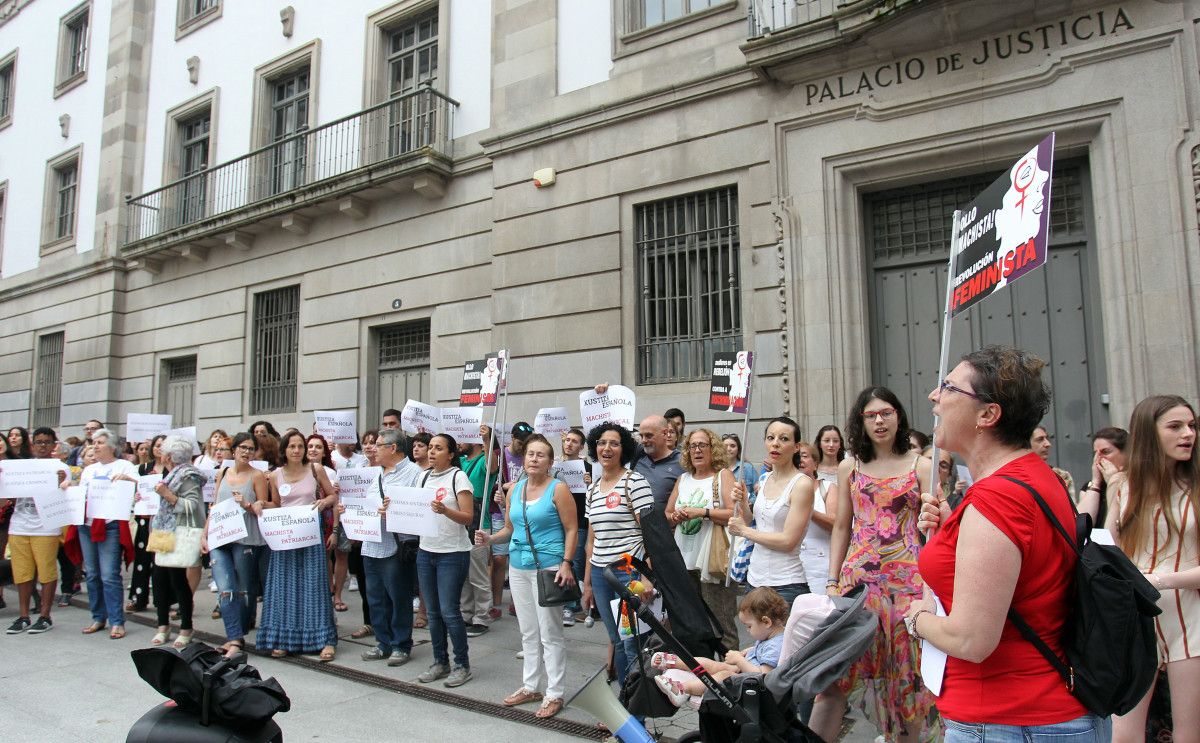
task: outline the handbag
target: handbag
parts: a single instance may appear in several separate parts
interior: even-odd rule
[[[175,535],[174,531],[164,530],[154,530],[152,529],[147,543],[146,550],[152,553],[166,553],[175,550]]]
[[[541,569],[539,560],[528,522],[527,515],[526,501],[523,493],[521,493],[522,516],[527,538],[535,563],[537,582],[538,605],[542,607],[549,607],[569,604],[582,599],[582,592],[577,581],[569,586],[562,586],[556,582],[557,569]],[[551,486],[557,481],[551,480]]]
[[[713,522],[711,532],[711,538],[707,561],[707,573],[712,576],[724,576],[728,568],[730,543],[726,527]],[[720,472],[716,472],[713,478],[713,507],[717,508],[720,503],[719,486]]]
[[[173,545],[171,551],[160,551],[155,554],[155,564],[160,567],[173,568],[188,568],[200,564],[201,546],[201,538],[204,532],[203,527],[193,527],[177,525],[173,532],[164,532],[171,534]],[[189,514],[194,504],[190,501],[184,501],[186,510]],[[152,539],[155,532],[152,532]]]

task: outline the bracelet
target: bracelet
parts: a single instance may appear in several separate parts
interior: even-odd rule
[[[925,613],[932,613],[927,609],[921,609],[912,615],[909,627],[909,632],[915,639],[924,640],[924,639],[919,632],[917,626],[917,622],[920,616]]]
[[[832,579],[827,579],[826,583],[826,587],[839,585],[839,580],[830,578]]]
[[[710,510],[709,508],[705,508],[704,513],[704,517],[702,518],[709,519],[710,519]]]

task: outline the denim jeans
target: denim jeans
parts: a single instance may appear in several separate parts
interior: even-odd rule
[[[249,597],[255,594],[257,582],[257,555],[254,547],[236,543],[230,543],[210,550],[212,575],[218,589],[218,600],[227,640],[241,640],[248,630],[256,605],[250,603]]]
[[[794,601],[799,595],[811,593],[810,589],[807,583],[794,583],[792,584],[773,586],[769,587],[773,589],[783,598],[790,608]]]
[[[1111,739],[1111,718],[1099,718],[1092,715],[1086,715],[1069,721],[1050,725],[1030,726],[1020,726],[989,723],[962,723],[944,718],[945,730],[944,743],[1108,743]]]
[[[89,605],[94,623],[107,622],[113,626],[125,624],[121,570],[122,550],[119,535],[119,522],[109,521],[106,525],[105,537],[103,541],[93,543],[90,528],[85,525],[77,529],[85,566]]]
[[[365,576],[364,594],[370,608],[370,614],[378,648],[385,656],[399,651],[410,653],[413,647],[412,634],[413,625],[412,594],[411,588],[416,569],[416,563],[412,558],[404,559],[407,550],[402,549],[388,558],[374,558],[366,556],[362,557]],[[431,619],[435,612],[429,611]]]
[[[631,666],[636,660],[636,645],[633,637],[622,638],[619,633],[617,622],[610,603],[618,597],[603,576],[603,569],[592,564],[591,585],[594,601],[614,649],[614,663],[619,683],[623,685],[627,674]],[[621,583],[627,586],[634,576],[621,571],[614,571]]]
[[[585,574],[586,564],[586,547],[588,532],[588,528],[584,526],[579,528],[578,533],[578,540],[576,552],[572,560],[573,575],[577,581],[582,581]],[[578,613],[582,609],[582,605],[580,601],[567,604],[566,608]]]
[[[244,633],[248,633],[257,626],[256,618],[258,612],[259,600],[265,593],[265,583],[269,566],[271,550],[265,545],[245,546],[249,554],[248,569],[248,585],[246,601],[246,612],[243,616],[242,627]]]
[[[453,647],[454,665],[469,668],[467,629],[460,610],[460,596],[469,569],[470,551],[443,553],[433,553],[420,548],[417,559],[417,570],[420,587],[425,599],[434,658],[435,663],[449,665],[447,635]]]

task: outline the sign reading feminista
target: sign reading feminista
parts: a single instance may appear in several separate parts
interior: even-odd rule
[[[482,375],[487,363],[484,359],[466,361],[464,365],[462,382],[459,402],[460,406],[479,406],[481,402],[482,382]]]

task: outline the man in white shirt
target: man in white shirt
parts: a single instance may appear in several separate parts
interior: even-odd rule
[[[57,561],[61,532],[61,528],[47,528],[43,526],[32,497],[14,499],[14,509],[9,530],[9,547],[11,551],[13,576],[19,595],[19,616],[7,630],[7,634],[18,634],[27,631],[31,634],[44,633],[52,628],[51,612],[58,576]],[[53,456],[58,437],[51,427],[39,427],[32,433],[32,450],[35,459],[52,461],[60,484],[70,477],[70,469]],[[40,614],[35,623],[30,620],[30,605],[36,581],[41,584],[40,597],[41,601]]]

